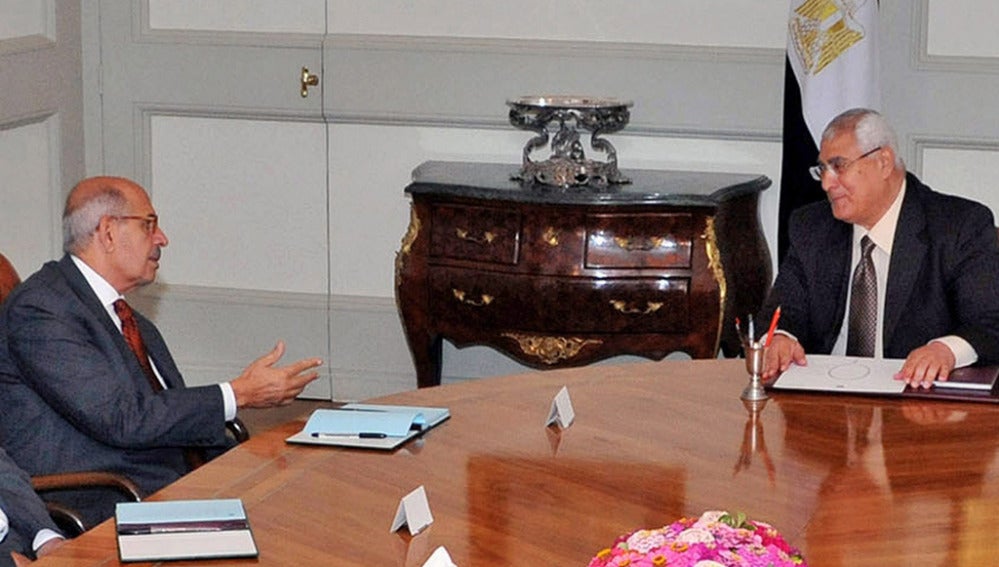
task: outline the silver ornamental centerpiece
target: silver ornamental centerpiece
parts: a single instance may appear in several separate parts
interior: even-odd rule
[[[629,123],[631,102],[608,98],[555,95],[543,96],[527,96],[507,101],[510,123],[517,128],[534,131],[537,135],[529,140],[523,150],[522,167],[516,179],[564,188],[582,185],[604,188],[611,184],[630,183],[629,179],[618,171],[616,150],[610,142],[599,136],[619,131]],[[589,131],[590,135],[590,148],[605,155],[605,162],[586,157],[579,130]],[[531,157],[532,152],[550,142],[551,156],[545,161],[534,161]]]

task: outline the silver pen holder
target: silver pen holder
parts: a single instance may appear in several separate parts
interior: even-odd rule
[[[743,391],[741,395],[741,400],[752,401],[761,401],[770,398],[762,384],[762,374],[765,348],[762,342],[748,341],[744,341],[743,346],[745,357],[746,369],[750,376],[750,382]]]

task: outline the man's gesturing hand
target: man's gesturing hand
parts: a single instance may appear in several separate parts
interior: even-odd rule
[[[314,369],[322,364],[322,360],[317,358],[303,359],[282,367],[275,366],[284,353],[285,345],[283,341],[279,341],[273,350],[251,363],[231,384],[238,408],[265,408],[288,404],[303,391],[306,385],[318,377],[318,373]]]

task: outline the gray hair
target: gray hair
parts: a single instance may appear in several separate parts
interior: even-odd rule
[[[108,186],[101,188],[82,202],[71,206],[68,200],[62,219],[63,237],[63,248],[66,253],[78,253],[90,243],[102,217],[123,215],[127,213],[128,202],[123,192],[116,188]]]
[[[823,131],[822,142],[826,142],[839,134],[849,132],[853,134],[860,149],[866,152],[878,147],[885,148],[890,148],[895,156],[895,166],[904,169],[904,162],[898,150],[897,136],[894,130],[885,117],[876,111],[868,108],[855,108],[846,111],[833,118]]]

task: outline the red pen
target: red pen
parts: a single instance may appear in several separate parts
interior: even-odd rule
[[[773,335],[777,327],[778,321],[780,317],[781,309],[780,305],[775,309],[770,326],[767,333],[767,339],[766,337],[765,347],[769,347],[772,340]]]

